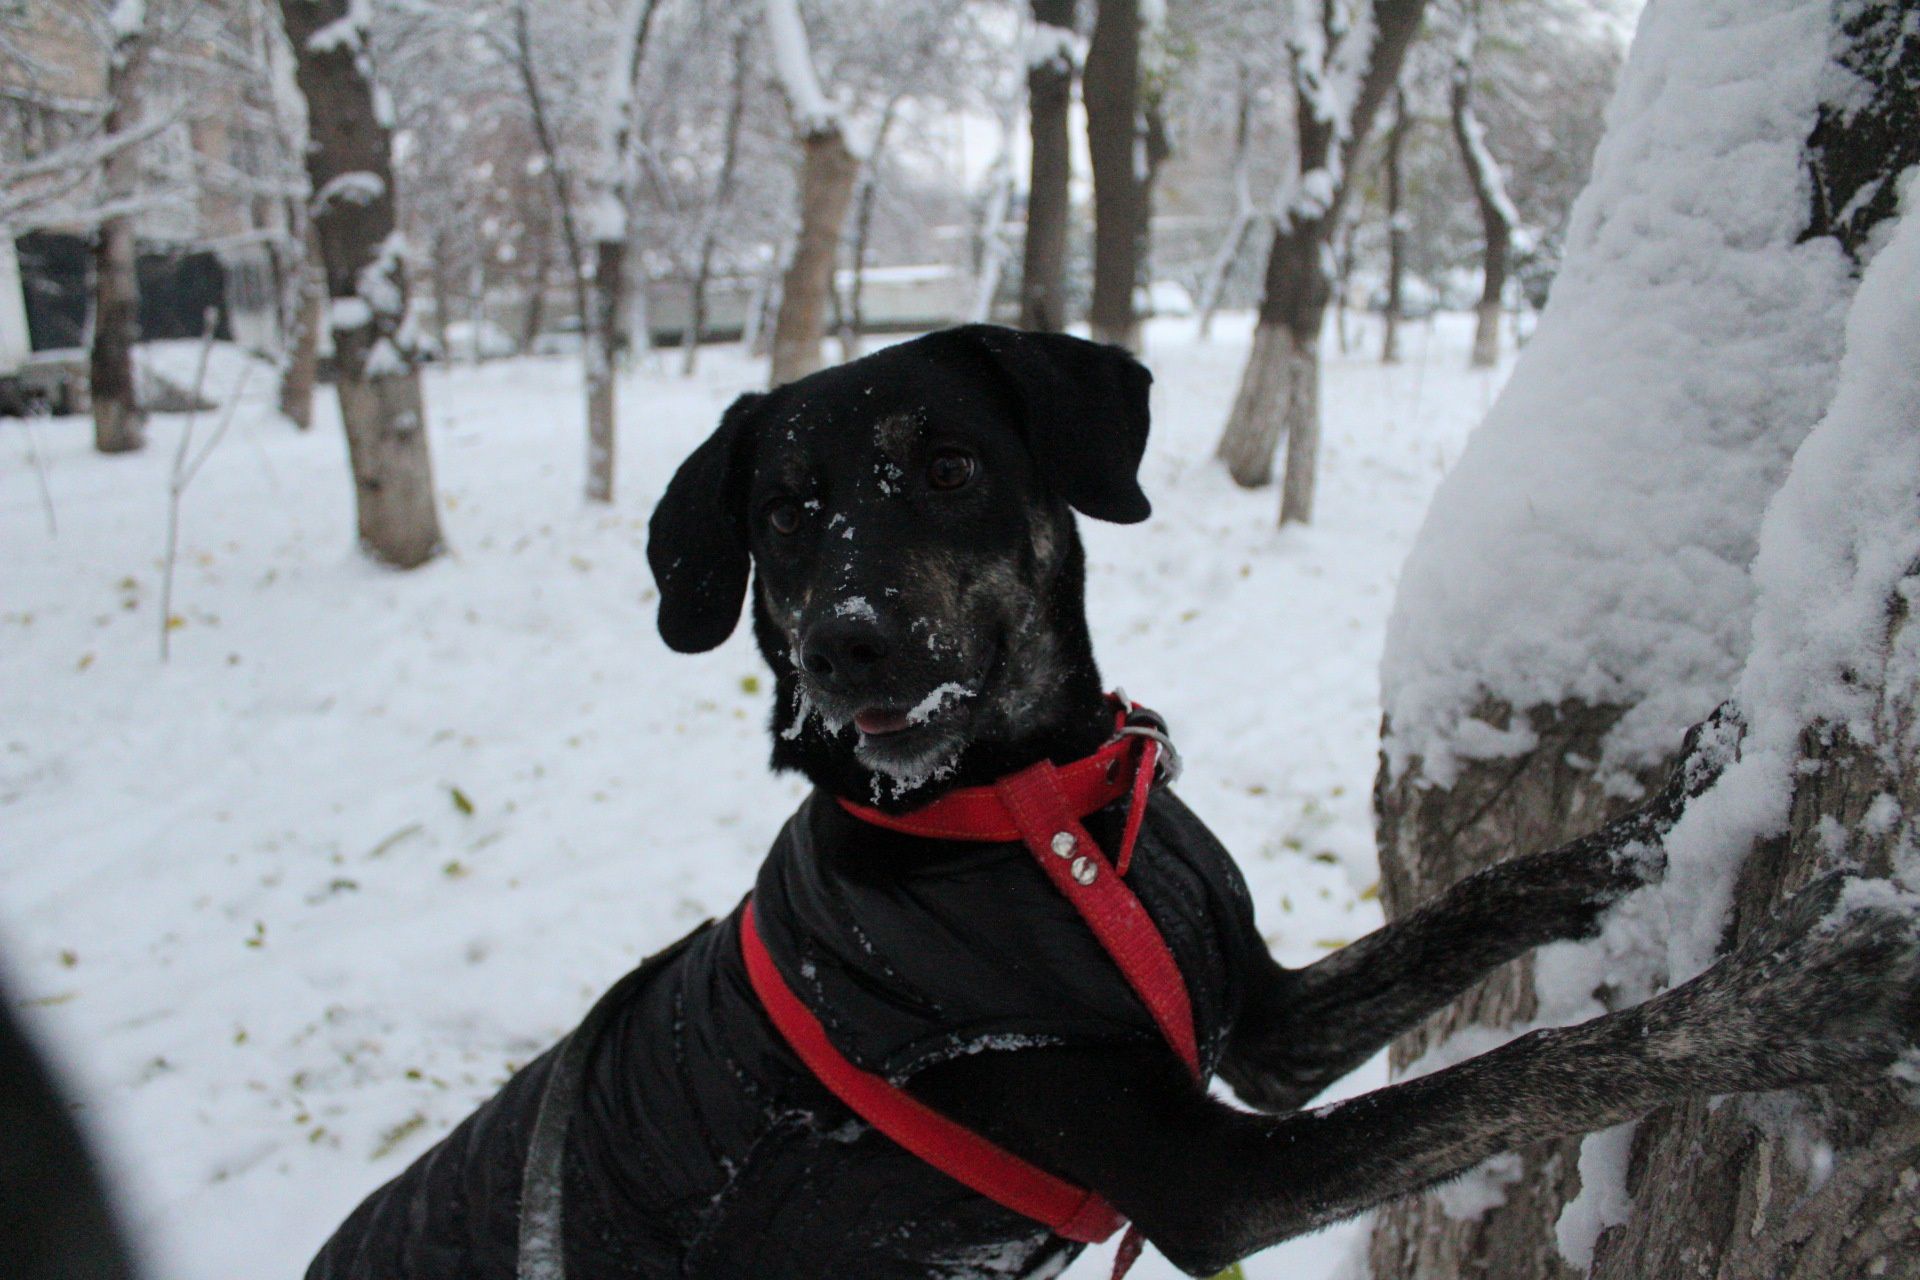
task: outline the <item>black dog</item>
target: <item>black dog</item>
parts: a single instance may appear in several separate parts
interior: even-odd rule
[[[1116,731],[1083,618],[1083,559],[1072,513],[1130,523],[1149,514],[1135,475],[1147,436],[1148,373],[1123,352],[1073,339],[974,326],[935,334],[738,402],[673,480],[651,526],[661,634],[683,652],[715,647],[734,629],[751,584],[755,636],[777,679],[773,761],[818,786],[776,842],[754,890],[754,915],[772,960],[844,1057],[1047,1172],[1099,1193],[1184,1270],[1204,1275],[1258,1249],[1447,1178],[1506,1148],[1611,1125],[1681,1097],[1863,1078],[1899,1055],[1920,1015],[1920,945],[1898,912],[1867,909],[1826,928],[1837,884],[1808,889],[1765,936],[1647,1004],[1564,1030],[1534,1033],[1462,1065],[1316,1113],[1294,1110],[1495,966],[1547,941],[1591,935],[1607,907],[1660,872],[1659,838],[1711,775],[1724,734],[1697,731],[1674,782],[1643,809],[1584,840],[1475,875],[1427,908],[1304,970],[1283,970],[1265,954],[1234,864],[1170,792],[1154,791],[1127,881],[1185,975],[1201,1072],[1221,1075],[1259,1115],[1212,1100],[1162,1039],[1145,1007],[1022,844],[966,844],[902,834],[851,815],[835,796],[896,814],[1048,760],[1063,765],[1101,749]],[[351,1217],[311,1267],[310,1280],[512,1277],[935,1277],[1056,1275],[1080,1247],[926,1165],[855,1116],[796,1057],[748,985],[738,911],[623,979],[582,1026]],[[1124,802],[1086,817],[1086,830],[1111,851],[1128,813]]]

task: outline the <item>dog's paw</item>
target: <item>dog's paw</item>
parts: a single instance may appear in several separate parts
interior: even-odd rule
[[[1920,1042],[1920,897],[1886,882],[1833,874],[1802,890],[1702,979],[1698,1007],[1700,1035],[1727,1037],[1728,1047],[1744,1052],[1767,1079],[1758,1087],[1861,1081],[1891,1067]]]

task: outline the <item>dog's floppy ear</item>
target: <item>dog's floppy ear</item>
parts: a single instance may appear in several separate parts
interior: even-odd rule
[[[1010,381],[1023,408],[1027,441],[1044,478],[1072,507],[1090,517],[1117,523],[1136,523],[1149,517],[1152,506],[1138,483],[1138,469],[1145,449],[1149,427],[1150,372],[1125,350],[1063,334],[1020,331],[991,325],[969,325],[930,335],[927,341],[956,343],[982,353]]]
[[[658,629],[669,647],[684,654],[717,648],[732,632],[740,615],[749,579],[750,559],[747,537],[745,455],[750,425],[766,395],[751,393],[739,397],[726,411],[717,429],[681,464],[650,519],[647,557],[659,590]]]

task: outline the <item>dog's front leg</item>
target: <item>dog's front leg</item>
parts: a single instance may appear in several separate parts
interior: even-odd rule
[[[1290,971],[1273,964],[1255,975],[1220,1074],[1248,1104],[1276,1112],[1297,1108],[1452,1000],[1493,969],[1543,944],[1593,936],[1606,910],[1634,890],[1659,878],[1665,868],[1661,842],[1691,796],[1697,795],[1720,773],[1738,728],[1718,713],[1688,734],[1681,762],[1658,795],[1598,830],[1559,848],[1510,860],[1468,877],[1424,907],[1303,969]]]
[[[933,1084],[931,1099],[1024,1155],[1098,1190],[1184,1271],[1206,1275],[1245,1255],[1459,1174],[1497,1152],[1614,1125],[1689,1096],[1861,1081],[1889,1065],[1920,1036],[1920,933],[1914,904],[1865,894],[1850,903],[1837,877],[1797,895],[1771,925],[1695,980],[1633,1008],[1564,1029],[1534,1032],[1457,1066],[1318,1110],[1276,1117],[1239,1112],[1204,1097],[1165,1053],[1125,1055],[1049,1050],[981,1055]]]

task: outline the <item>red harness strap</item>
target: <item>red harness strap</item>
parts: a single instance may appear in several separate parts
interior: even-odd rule
[[[841,798],[838,803],[853,815],[885,828],[932,838],[1024,843],[1055,887],[1073,904],[1148,1010],[1167,1042],[1198,1078],[1200,1068],[1189,994],[1173,955],[1144,907],[1124,881],[1160,756],[1161,741],[1127,735],[1064,767],[1043,761],[989,786],[958,790],[911,814],[889,815]],[[763,945],[749,902],[741,920],[741,942],[750,981],[775,1027],[812,1073],[849,1108],[909,1151],[979,1193],[1075,1242],[1104,1242],[1125,1220],[1093,1192],[1069,1184],[939,1114],[881,1077],[853,1065],[831,1044],[821,1023],[788,986]],[[1119,858],[1110,861],[1081,823],[1081,818],[1132,792]],[[1115,1259],[1113,1277],[1123,1277],[1141,1251],[1141,1237],[1130,1227]]]

